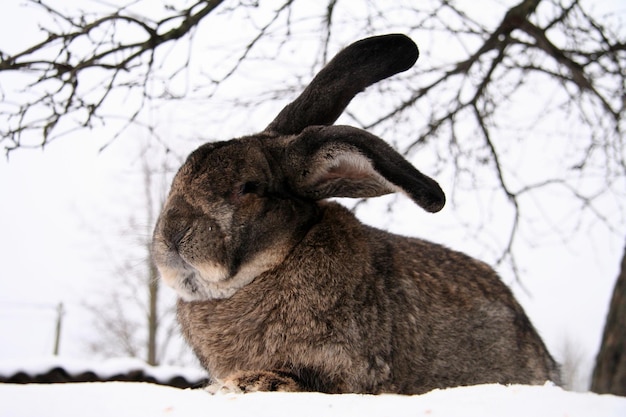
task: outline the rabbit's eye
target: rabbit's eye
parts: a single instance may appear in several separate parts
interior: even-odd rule
[[[240,192],[242,195],[245,194],[257,193],[259,190],[259,183],[254,181],[244,183],[241,187]]]

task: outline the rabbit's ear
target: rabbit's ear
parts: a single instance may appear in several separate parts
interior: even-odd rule
[[[410,38],[400,34],[392,34],[363,39],[352,44],[340,52],[324,67],[295,101],[285,107],[265,131],[288,135],[300,133],[305,127],[317,125],[332,125],[355,95],[374,83],[410,68],[417,60],[419,53],[416,45]]]
[[[288,180],[295,191],[304,197],[318,200],[331,197],[353,197],[360,198],[377,196],[400,191],[405,193],[426,211],[435,212],[441,210],[445,203],[445,196],[438,183],[420,172],[383,140],[360,129],[347,126],[314,126],[304,130],[287,148],[285,166],[288,170]]]

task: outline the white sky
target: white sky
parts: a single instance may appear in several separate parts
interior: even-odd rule
[[[80,137],[65,138],[43,150],[21,151],[12,154],[9,162],[0,158],[0,322],[0,360],[48,354],[52,352],[56,304],[63,302],[67,310],[61,347],[62,354],[79,357],[88,355],[82,341],[92,331],[89,319],[80,303],[95,300],[114,269],[107,261],[118,236],[129,216],[139,216],[142,192],[138,148],[130,132],[102,153],[97,152],[108,132],[100,130],[81,133]],[[623,236],[612,235],[599,228],[564,244],[560,242],[535,248],[521,243],[520,252],[527,261],[523,284],[527,292],[514,283],[512,287],[553,353],[558,357],[566,344],[581,354],[589,367],[599,344],[604,319],[624,246]],[[400,205],[391,221],[384,213],[389,197],[377,199],[367,213],[360,213],[365,222],[406,234],[430,238],[454,248],[472,253],[472,246],[458,230],[449,230],[448,225],[454,223],[453,207],[448,207],[436,215],[425,214],[403,197],[397,197]],[[27,15],[12,8],[18,0],[3,2],[3,11],[0,15],[0,38],[27,45],[33,38],[19,28],[34,25]],[[5,48],[6,41],[0,41],[0,49]],[[11,34],[24,33],[19,39]],[[451,186],[443,179],[442,187]],[[119,251],[128,250],[120,243]],[[188,143],[190,149],[196,144]]]

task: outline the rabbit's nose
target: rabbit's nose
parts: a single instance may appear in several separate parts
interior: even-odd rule
[[[190,230],[190,227],[186,227],[174,233],[169,239],[169,241],[173,248],[178,252],[180,251],[180,246],[183,241],[187,236]]]
[[[185,239],[189,237],[192,225],[199,214],[196,210],[181,197],[174,195],[169,200],[166,206],[163,210],[161,217],[157,226],[161,231],[161,235],[169,248],[178,252]]]

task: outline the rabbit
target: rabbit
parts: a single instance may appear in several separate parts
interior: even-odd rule
[[[323,68],[296,100],[286,106],[261,133],[221,142],[206,143],[190,154],[176,175],[154,230],[152,253],[163,281],[178,292],[177,315],[184,337],[212,378],[209,392],[316,391],[325,393],[420,394],[439,388],[489,383],[514,384],[541,384],[559,379],[558,367],[512,293],[487,264],[437,244],[415,238],[399,236],[362,224],[353,213],[329,197],[367,198],[401,191],[427,212],[439,212],[446,200],[437,182],[420,172],[383,140],[361,129],[333,124],[354,96],[374,83],[411,68],[418,58],[418,47],[406,35],[392,34],[362,39],[344,49]]]

